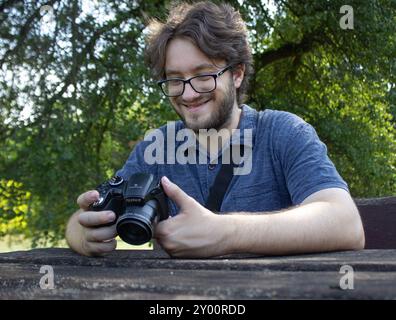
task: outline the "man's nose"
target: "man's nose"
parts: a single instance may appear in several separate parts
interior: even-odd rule
[[[192,100],[196,99],[200,94],[195,91],[190,83],[186,83],[185,86],[184,92],[182,96],[183,100],[189,101]]]

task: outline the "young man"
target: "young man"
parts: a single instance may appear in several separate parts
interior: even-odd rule
[[[165,192],[169,198],[171,218],[158,223],[155,227],[155,239],[173,257],[206,257],[234,253],[250,253],[268,255],[276,255],[341,250],[362,249],[364,245],[364,232],[358,211],[348,191],[347,185],[339,175],[327,155],[326,147],[320,140],[311,126],[295,115],[270,109],[260,113],[241,103],[247,88],[247,79],[252,71],[252,58],[247,39],[245,26],[238,12],[228,5],[217,5],[207,2],[190,5],[180,5],[172,10],[167,22],[163,24],[153,21],[147,48],[148,61],[161,86],[161,88],[182,120],[157,129],[165,135],[168,129],[173,126],[176,133],[188,128],[196,133],[197,145],[187,151],[209,161],[202,163],[147,163],[147,150],[151,142],[146,140],[138,144],[123,167],[117,174],[127,179],[135,172],[150,172],[160,179]],[[66,235],[70,247],[81,254],[95,255],[112,251],[116,246],[116,226],[97,227],[115,219],[114,213],[105,211],[99,212],[88,211],[88,206],[99,197],[95,190],[79,195],[78,202],[80,209],[69,219]],[[243,135],[250,133],[251,143],[244,146],[252,165],[246,173],[233,176],[222,203],[219,215],[205,208],[210,189],[221,167],[225,152],[232,145],[239,145],[234,139],[235,128]],[[167,139],[163,144],[166,156],[171,153]],[[222,144],[213,143],[213,136],[221,138]],[[173,141],[176,147],[181,145],[181,141]]]

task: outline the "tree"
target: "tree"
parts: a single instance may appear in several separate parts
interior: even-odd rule
[[[22,1],[6,1],[0,2],[0,173],[0,233],[12,221],[13,230],[33,238],[35,244],[45,241],[55,242],[62,238],[66,220],[76,208],[75,200],[78,194],[95,186],[120,168],[135,144],[147,131],[177,117],[155,87],[143,60],[144,32],[148,17],[164,18],[170,1],[106,1],[92,2],[80,0]],[[391,195],[396,189],[396,163],[395,122],[396,111],[395,70],[395,3],[390,0],[349,1],[349,5],[354,9],[354,30],[343,30],[340,26],[342,1],[311,1],[283,0],[270,7],[267,0],[257,1],[231,1],[247,21],[254,55],[255,74],[251,81],[248,103],[259,109],[274,108],[296,113],[314,126],[322,140],[327,144],[331,158],[349,185],[353,196],[360,197]]]

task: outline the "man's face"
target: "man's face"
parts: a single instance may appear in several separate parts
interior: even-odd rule
[[[227,71],[216,79],[217,85],[216,90],[208,93],[196,93],[189,84],[185,84],[185,89],[183,95],[176,97],[171,97],[170,100],[175,110],[187,127],[195,131],[202,129],[207,129],[214,128],[218,130],[225,127],[229,124],[234,108],[237,109],[236,92],[233,76],[231,71]],[[177,38],[170,41],[168,45],[166,54],[165,73],[167,79],[174,78],[188,79],[194,76],[205,74],[213,74],[218,72],[226,66],[225,60],[214,60],[210,59],[190,41],[182,38]]]

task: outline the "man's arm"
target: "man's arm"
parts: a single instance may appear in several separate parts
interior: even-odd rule
[[[342,189],[326,189],[315,193],[310,196],[299,206],[281,212],[269,213],[245,213],[241,212],[224,215],[216,215],[187,195],[173,183],[167,184],[164,178],[162,184],[168,196],[179,206],[180,210],[177,216],[158,224],[156,230],[156,238],[163,248],[173,256],[205,257],[235,253],[248,253],[268,255],[277,255],[344,250],[364,249],[364,233],[360,217],[357,209],[349,194]]]
[[[245,252],[272,255],[277,255],[344,250],[364,249],[364,230],[358,211],[348,192],[342,189],[333,188],[319,191],[306,198],[301,205],[278,213],[255,215],[234,214],[229,216],[224,216],[224,221],[233,226],[231,232],[234,236],[230,237],[231,243],[226,250],[232,252]]]

